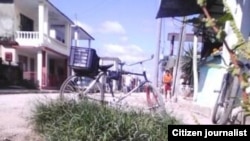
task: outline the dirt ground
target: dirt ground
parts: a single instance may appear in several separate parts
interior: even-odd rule
[[[29,119],[32,112],[32,109],[37,100],[45,100],[49,98],[56,98],[59,94],[20,94],[12,95],[0,95],[0,141],[42,141],[43,139],[33,132],[31,124],[29,123]],[[177,103],[170,102],[166,104],[167,111],[171,112],[174,115],[188,124],[211,124],[209,116],[203,112],[203,114],[198,111],[205,111],[192,107],[191,103],[185,102],[181,101]],[[144,96],[136,94],[133,98],[130,103],[134,103],[140,101],[145,101]]]
[[[41,138],[33,132],[31,124],[30,125],[29,120],[31,113],[33,106],[34,108],[34,103],[38,100],[45,99],[49,97],[54,97],[57,95],[53,94],[48,95],[42,94],[18,94],[14,95],[0,95],[0,141],[42,141],[42,138]]]

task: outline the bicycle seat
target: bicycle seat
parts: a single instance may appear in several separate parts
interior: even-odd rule
[[[104,72],[106,71],[114,65],[112,64],[108,65],[103,65],[99,66],[99,69]]]

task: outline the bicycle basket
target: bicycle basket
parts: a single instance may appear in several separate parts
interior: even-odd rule
[[[80,47],[78,47],[72,46],[70,51],[70,55],[69,64],[71,68],[72,68],[76,75],[81,76],[94,76],[98,74],[99,62],[99,58],[96,53],[96,50],[92,48]]]

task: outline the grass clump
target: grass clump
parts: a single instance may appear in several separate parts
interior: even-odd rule
[[[43,136],[46,140],[51,141],[125,141],[129,140],[134,141],[143,141],[147,140],[158,141],[166,141],[168,136],[167,133],[169,124],[176,124],[179,122],[172,117],[169,116],[165,118],[153,117],[149,114],[146,114],[142,112],[133,110],[125,111],[127,112],[121,110],[102,105],[87,101],[76,102],[72,101],[60,101],[54,100],[45,103],[39,102],[36,106],[34,112],[33,110],[32,122],[35,127],[36,131]]]

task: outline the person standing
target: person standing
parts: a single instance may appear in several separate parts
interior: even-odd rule
[[[171,94],[172,80],[172,75],[169,70],[165,70],[165,72],[163,76],[163,81],[164,89],[165,99],[167,102],[168,98],[168,96],[170,100],[171,98]]]

